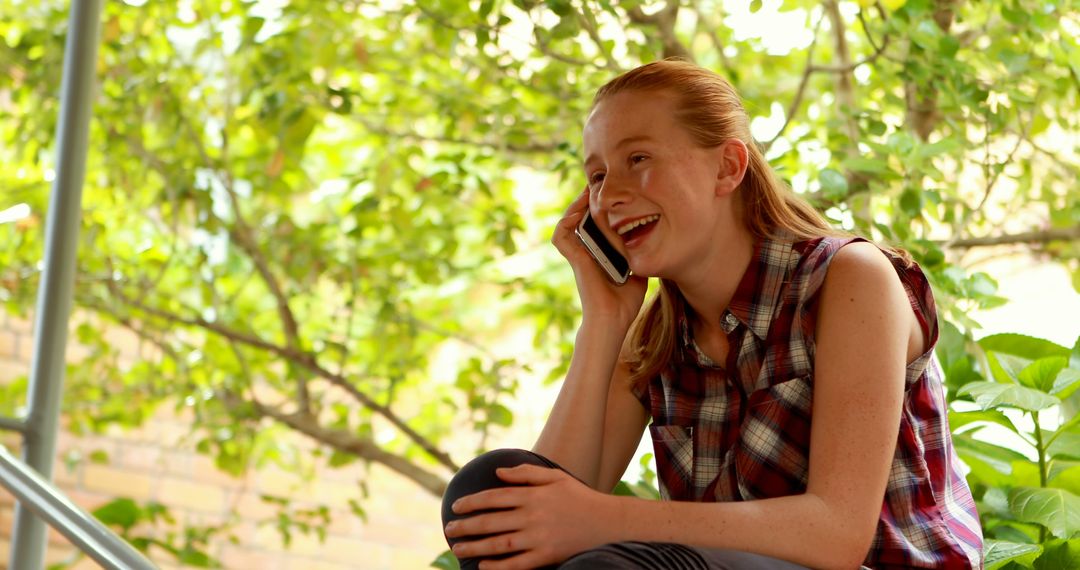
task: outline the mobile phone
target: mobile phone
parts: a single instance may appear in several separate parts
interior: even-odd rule
[[[620,285],[626,283],[631,273],[628,262],[607,239],[591,216],[587,209],[576,229],[576,233],[592,256],[613,282]]]

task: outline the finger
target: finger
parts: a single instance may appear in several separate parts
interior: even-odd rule
[[[509,532],[495,536],[473,541],[456,543],[451,550],[457,558],[473,558],[485,556],[492,556],[517,552],[525,549],[521,532]]]
[[[512,483],[532,485],[541,485],[551,483],[560,480],[564,474],[557,469],[527,464],[523,464],[512,468],[502,468],[496,469],[496,475],[503,481]]]
[[[567,235],[574,231],[588,210],[588,206],[584,206],[580,210],[566,213],[557,223],[557,230],[555,233],[557,237],[560,233]]]
[[[564,212],[564,217],[581,210],[587,209],[589,201],[589,191],[587,185],[584,190],[570,203]]]
[[[444,534],[448,539],[455,538],[498,534],[513,531],[522,530],[523,527],[521,513],[516,510],[506,511],[476,515],[453,521],[444,528]]]
[[[464,514],[481,510],[519,507],[522,503],[519,489],[504,487],[498,488],[490,489],[460,498],[452,504],[451,509],[456,514]]]

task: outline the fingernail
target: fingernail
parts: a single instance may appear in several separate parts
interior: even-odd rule
[[[451,532],[456,529],[458,523],[454,522],[450,522],[445,526],[445,530],[447,533]]]
[[[460,500],[456,501],[452,504],[452,511],[456,511],[455,512],[460,508]]]

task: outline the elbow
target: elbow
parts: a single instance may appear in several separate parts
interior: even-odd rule
[[[848,570],[860,568],[869,554],[879,522],[879,512],[853,512],[849,509],[829,505],[826,501],[822,501],[824,520],[831,524],[824,524],[818,527],[824,534],[821,544],[826,544],[830,547],[818,551],[822,558],[813,566],[824,568]]]
[[[852,524],[837,519],[837,528],[834,528],[835,546],[830,553],[825,554],[828,558],[823,567],[847,570],[860,568],[869,553],[876,529],[876,519],[872,525]]]

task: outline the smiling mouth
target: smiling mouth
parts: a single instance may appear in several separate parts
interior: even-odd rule
[[[655,222],[659,220],[660,215],[655,215],[646,216],[620,226],[617,230],[617,234],[627,243],[634,241],[638,237],[642,236],[652,229]]]

